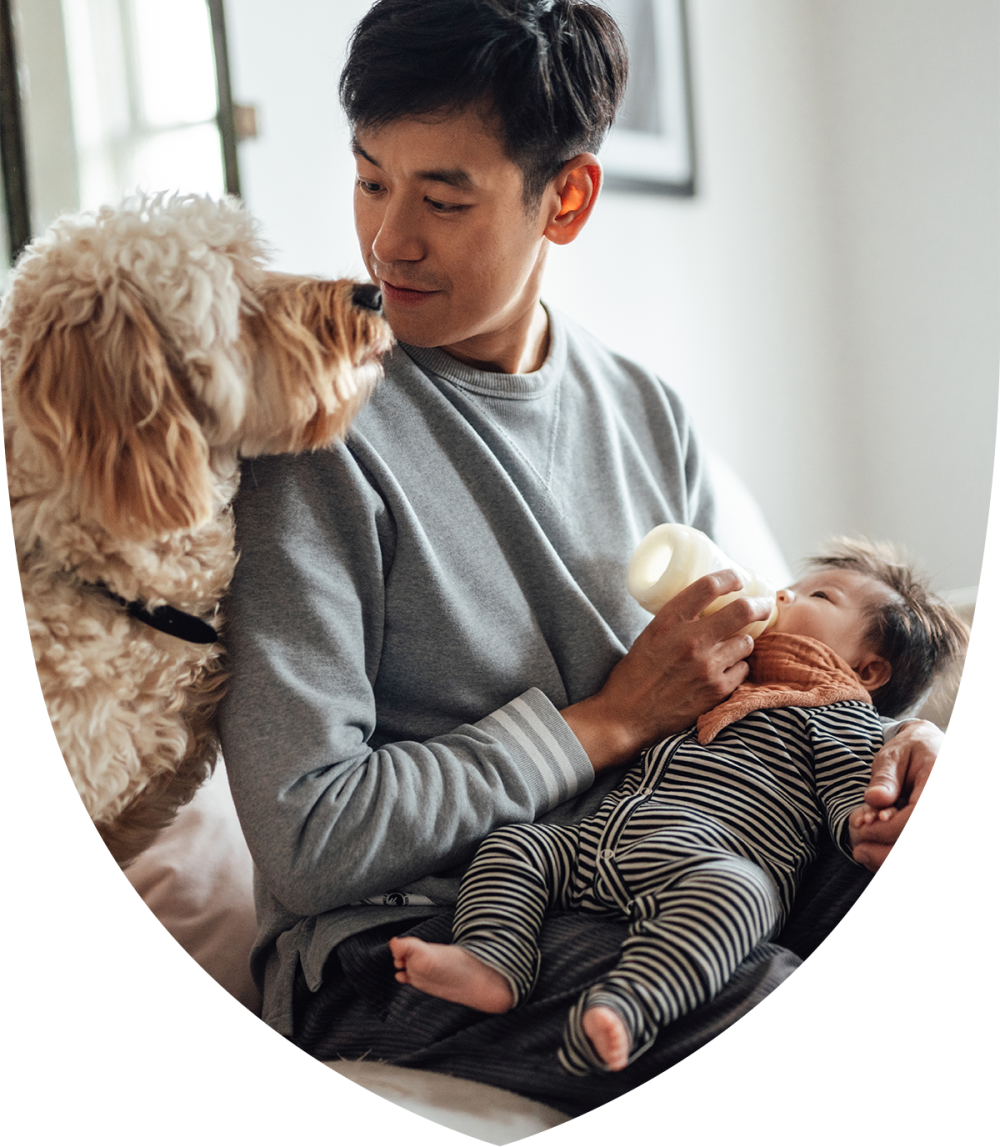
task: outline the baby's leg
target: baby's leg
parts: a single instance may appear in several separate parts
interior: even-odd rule
[[[409,984],[426,994],[491,1013],[507,1012],[514,1004],[514,992],[507,978],[464,949],[455,945],[428,943],[411,935],[390,939],[390,946],[394,959],[397,981]]]
[[[546,911],[565,902],[569,882],[576,862],[579,832],[576,826],[508,825],[494,832],[483,842],[461,884],[453,927],[453,941],[487,965],[503,973],[514,988],[516,1005],[524,1001],[530,994],[537,978],[539,963],[538,939]]]
[[[772,881],[758,866],[735,855],[694,862],[665,888],[633,902],[631,932],[624,944],[620,963],[607,978],[584,993],[571,1010],[559,1056],[563,1068],[575,1075],[594,1069],[618,1070],[649,1049],[662,1027],[715,996],[754,947],[771,933],[780,915],[780,902]],[[627,1036],[628,1048],[622,1063],[622,1031]]]
[[[497,830],[484,841],[461,885],[453,929],[453,945],[430,945],[410,937],[397,937],[390,943],[397,969],[396,978],[432,995],[489,1012],[504,1012],[530,995],[538,973],[538,937],[546,910],[563,901],[573,863],[578,832],[575,826],[511,825]]]

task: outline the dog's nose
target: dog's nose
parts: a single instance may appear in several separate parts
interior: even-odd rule
[[[382,293],[376,285],[371,283],[356,284],[353,289],[352,300],[355,307],[381,312],[382,306]]]

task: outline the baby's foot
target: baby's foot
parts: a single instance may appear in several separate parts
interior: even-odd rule
[[[625,1024],[620,1015],[612,1008],[602,1005],[596,1005],[585,1010],[582,1019],[582,1027],[592,1046],[609,1070],[619,1071],[627,1066],[631,1047],[631,1040]]]
[[[401,983],[408,984],[432,996],[492,1013],[502,1013],[510,1010],[514,1003],[513,991],[504,976],[461,947],[427,942],[411,936],[392,938],[389,943],[397,970],[395,978]]]

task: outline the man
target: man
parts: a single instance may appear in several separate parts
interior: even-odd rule
[[[241,557],[229,604],[230,692],[220,718],[231,786],[258,870],[260,931],[254,957],[268,1022],[315,1056],[382,1059],[495,1083],[577,1114],[662,1071],[738,1018],[799,964],[798,956],[777,944],[760,944],[717,997],[668,1029],[640,1062],[617,1074],[578,1079],[561,1071],[554,1056],[570,1001],[613,964],[625,927],[609,919],[555,916],[542,936],[543,971],[533,997],[517,1014],[490,1016],[424,996],[395,982],[387,940],[403,930],[436,942],[448,938],[459,874],[480,840],[498,824],[541,819],[562,824],[590,812],[644,747],[688,726],[742,682],[752,642],[738,631],[767,612],[761,602],[738,601],[701,620],[703,607],[736,586],[735,574],[711,574],[680,595],[652,620],[625,593],[624,568],[636,542],[659,521],[681,521],[712,532],[712,499],[685,413],[672,391],[539,302],[547,245],[573,241],[593,210],[602,183],[598,149],[623,94],[627,63],[618,29],[603,10],[574,0],[380,0],[356,29],[340,86],[357,153],[356,221],[362,252],[399,343],[386,365],[386,377],[342,448],[328,453],[247,463],[236,509]],[[891,805],[904,784],[915,800],[933,760],[935,733],[910,724],[878,762],[890,779],[868,801]],[[875,867],[895,838],[880,821],[857,857]]]

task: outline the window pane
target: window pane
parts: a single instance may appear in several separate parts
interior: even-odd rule
[[[131,14],[133,22],[142,119],[150,126],[172,126],[209,120],[216,115],[217,99],[211,28],[207,3],[202,0],[131,0]]]
[[[172,190],[206,192],[219,197],[224,191],[224,177],[218,131],[213,123],[154,134],[140,142],[135,148],[126,189],[131,191],[134,185],[151,191]]]

